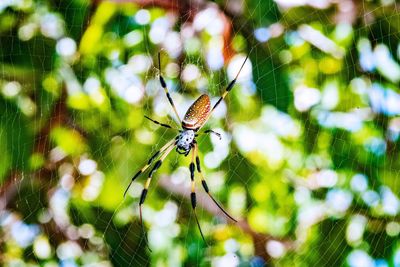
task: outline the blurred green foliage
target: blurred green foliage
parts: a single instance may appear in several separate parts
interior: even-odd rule
[[[284,1],[148,1],[71,1],[8,0],[0,2],[0,255],[0,263],[5,266],[174,266],[400,266],[399,220],[400,164],[400,78],[399,5],[393,1]],[[189,159],[172,153],[156,174],[144,206],[144,221],[152,253],[146,247],[138,220],[138,203],[144,177],[134,182],[124,200],[123,193],[133,175],[155,151],[176,135],[176,131],[161,128],[144,119],[144,115],[174,125],[173,112],[158,81],[157,54],[160,50],[162,55],[161,68],[181,117],[193,101],[202,93],[210,94],[214,104],[247,55],[249,59],[235,86],[204,128],[222,133],[222,141],[214,136],[200,135],[198,139],[203,168],[211,191],[240,222],[232,225],[203,199],[199,199],[198,215],[209,246],[203,242],[196,226],[187,197],[190,182],[188,169]],[[196,191],[201,195],[202,189],[199,182]]]

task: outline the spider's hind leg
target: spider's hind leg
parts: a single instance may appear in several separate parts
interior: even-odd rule
[[[190,173],[191,177],[191,203],[193,211],[198,228],[202,238],[205,243],[207,244],[202,231],[201,228],[196,212],[196,202],[195,183],[195,179],[194,181],[195,173],[195,165],[194,160],[195,152],[193,149],[192,153],[192,157],[191,162],[189,166]]]
[[[203,175],[201,171],[200,160],[198,154],[198,146],[196,142],[194,149],[194,151],[196,155],[196,160],[197,170],[199,173],[201,177],[202,186],[206,192],[212,200],[225,215],[229,218],[235,222],[237,222],[237,220],[233,218],[230,214],[226,212],[222,206],[217,202],[211,194],[209,190],[208,186]]]

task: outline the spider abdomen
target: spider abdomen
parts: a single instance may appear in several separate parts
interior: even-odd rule
[[[210,112],[210,107],[211,107],[209,95],[203,94],[191,105],[186,113],[182,123],[183,128],[187,129],[196,130],[203,126],[203,125],[206,121]]]

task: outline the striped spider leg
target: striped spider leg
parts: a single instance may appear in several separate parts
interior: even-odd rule
[[[196,142],[194,145],[194,151],[196,159],[196,165],[198,173],[200,174],[201,180],[202,185],[205,191],[211,199],[226,216],[235,222],[237,222],[237,220],[232,217],[229,213],[225,211],[223,207],[219,204],[211,194],[209,190],[209,188],[207,184],[204,176],[201,170],[200,160],[199,158],[198,149],[198,145]]]
[[[181,122],[181,120],[176,108],[176,107],[170,94],[165,81],[162,75],[161,70],[161,56],[159,51],[158,54],[158,58],[159,76],[159,80],[162,87],[163,88],[166,95],[171,106],[172,107],[175,114],[179,122]]]
[[[197,149],[193,149],[192,152],[191,162],[189,166],[191,182],[191,203],[194,215],[199,231],[204,242],[207,244],[204,237],[196,212],[196,206],[197,202],[196,201],[195,182],[195,150]]]
[[[168,148],[174,144],[175,143],[175,139],[172,139],[172,140],[165,144],[161,149],[157,151],[151,156],[146,165],[141,168],[132,178],[128,186],[124,192],[124,199],[131,185],[135,179],[139,177],[139,175],[146,171],[150,166],[154,160]]]
[[[222,95],[214,105],[210,112],[209,113],[205,121],[206,122],[210,117],[213,112],[232,89],[233,87],[236,83],[237,79],[243,68],[248,58],[248,55],[247,55],[238,72],[234,79],[229,83],[224,92]]]
[[[148,245],[147,235],[144,228],[142,214],[142,207],[145,201],[150,184],[153,176],[155,172],[159,169],[162,164],[164,160],[173,149],[175,146],[176,142],[175,138],[166,144],[150,158],[147,164],[134,175],[129,185],[125,191],[124,198],[126,194],[133,181],[150,166],[153,161],[161,154],[160,158],[156,162],[150,172],[146,181],[143,189],[141,193],[139,204],[139,216],[140,222],[146,243],[147,247]],[[148,247],[150,251],[152,250]]]

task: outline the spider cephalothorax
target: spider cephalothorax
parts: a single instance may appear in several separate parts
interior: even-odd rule
[[[194,147],[195,139],[195,131],[193,130],[184,130],[180,132],[180,133],[176,138],[176,150],[179,154],[183,154],[186,156],[188,155],[192,147],[193,148]]]
[[[195,211],[196,205],[195,180],[194,181],[196,165],[197,170],[201,177],[201,182],[204,189],[217,206],[231,219],[236,222],[236,220],[226,212],[210,193],[208,186],[201,171],[200,160],[198,154],[198,145],[196,141],[197,135],[211,133],[215,134],[221,138],[219,134],[211,130],[207,130],[201,133],[197,133],[207,121],[215,109],[226,96],[233,87],[247,59],[247,56],[235,78],[229,83],[224,92],[212,108],[209,96],[205,94],[201,95],[188,109],[182,121],[181,121],[176,108],[167,88],[164,78],[160,75],[160,82],[173,109],[176,116],[181,122],[182,129],[178,129],[167,124],[161,123],[146,116],[146,118],[157,124],[167,128],[174,129],[179,131],[177,137],[167,143],[158,151],[151,156],[146,165],[133,176],[129,185],[125,191],[124,196],[125,196],[132,182],[150,167],[155,159],[159,158],[155,163],[150,171],[146,182],[141,194],[139,204],[139,211],[140,219],[142,226],[142,206],[146,198],[149,186],[153,175],[161,165],[163,161],[175,146],[177,152],[186,156],[192,151],[191,162],[189,166],[191,181],[191,202],[193,210]],[[204,239],[198,219],[194,211],[195,218],[202,237]],[[158,58],[159,68],[161,71],[160,53],[158,53]]]

